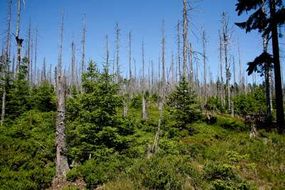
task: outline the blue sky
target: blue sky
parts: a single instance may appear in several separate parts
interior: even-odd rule
[[[86,52],[87,59],[94,59],[98,65],[103,65],[105,54],[105,36],[109,35],[110,51],[110,58],[113,59],[114,55],[115,29],[115,25],[118,21],[121,29],[121,59],[120,64],[123,75],[128,72],[128,49],[127,35],[130,30],[133,35],[133,54],[137,67],[138,74],[141,66],[141,43],[144,39],[145,47],[146,64],[150,59],[157,63],[158,58],[161,54],[161,24],[163,19],[165,21],[167,64],[170,64],[170,56],[172,51],[176,54],[176,28],[177,20],[182,18],[182,0],[50,0],[46,1],[42,0],[25,0],[25,6],[22,10],[21,35],[25,39],[27,34],[29,19],[32,23],[33,30],[37,29],[39,34],[38,45],[38,63],[40,64],[45,56],[48,64],[56,64],[57,60],[58,51],[60,16],[64,12],[65,20],[64,43],[64,50],[63,54],[66,67],[70,63],[71,57],[71,43],[73,39],[77,47],[77,60],[79,61],[81,53],[81,43],[82,19],[84,14],[86,14],[87,27]],[[221,13],[224,11],[229,14],[233,34],[230,52],[233,56],[237,56],[237,45],[239,40],[241,52],[241,58],[244,68],[247,62],[253,59],[261,50],[261,37],[255,32],[248,34],[236,27],[233,23],[238,21],[242,21],[244,17],[237,17],[235,10],[235,0],[192,0],[194,10],[189,13],[190,27],[189,38],[193,45],[194,50],[202,52],[200,36],[201,36],[201,28],[205,29],[208,41],[207,48],[208,65],[213,76],[217,74],[218,58],[218,31],[220,27]],[[0,31],[1,47],[4,41],[6,10],[7,5],[6,0],[0,0]],[[16,0],[13,0],[13,26],[15,25],[16,9]],[[14,26],[11,31],[16,31]],[[14,40],[11,46],[15,45]]]

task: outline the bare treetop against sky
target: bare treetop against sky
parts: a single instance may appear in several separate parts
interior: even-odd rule
[[[22,17],[20,35],[22,38],[27,39],[29,20],[31,20],[33,31],[38,30],[38,62],[40,64],[45,56],[47,63],[55,65],[57,61],[57,56],[59,37],[60,18],[62,13],[64,14],[64,45],[63,49],[64,65],[70,64],[71,58],[71,44],[73,39],[76,45],[77,59],[79,65],[81,50],[82,26],[83,15],[86,15],[87,34],[86,41],[86,58],[95,60],[98,65],[102,65],[105,57],[105,36],[109,35],[110,60],[114,60],[115,56],[115,26],[118,22],[121,30],[120,70],[125,77],[128,72],[128,32],[132,31],[132,54],[136,62],[137,68],[137,73],[141,73],[141,46],[142,40],[144,40],[146,63],[148,65],[149,60],[153,60],[156,64],[161,54],[161,33],[162,20],[165,20],[166,46],[166,62],[169,68],[171,57],[171,52],[176,53],[176,29],[177,21],[182,19],[182,0],[47,0],[26,0],[22,10]],[[216,76],[219,59],[218,47],[219,43],[218,36],[218,31],[221,27],[221,15],[223,11],[228,12],[230,19],[230,26],[232,26],[232,38],[230,46],[230,54],[237,56],[237,45],[239,40],[241,52],[241,58],[245,69],[245,63],[252,60],[261,50],[262,42],[260,36],[255,33],[245,34],[246,33],[235,26],[233,22],[242,21],[242,18],[238,18],[235,9],[236,0],[195,0],[191,1],[193,8],[189,13],[189,26],[190,40],[195,51],[202,52],[202,43],[201,39],[202,28],[206,29],[207,43],[206,49],[210,70],[214,77]],[[1,20],[0,31],[1,45],[3,46],[6,23],[7,0],[0,0],[0,16]],[[13,1],[13,13],[12,18],[14,24],[16,21],[16,1]],[[16,46],[13,39],[12,47]],[[202,58],[201,62],[200,71],[202,68]],[[15,33],[15,27],[11,30]]]

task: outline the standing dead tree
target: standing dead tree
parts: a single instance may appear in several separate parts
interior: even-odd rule
[[[82,34],[82,38],[81,42],[82,48],[81,63],[81,69],[79,69],[80,71],[79,76],[80,80],[78,81],[81,81],[77,83],[79,83],[81,92],[83,91],[83,89],[81,83],[82,73],[86,72],[85,71],[85,59],[86,43],[86,30],[87,32],[86,27],[86,16],[84,13],[83,18]]]
[[[161,55],[161,60],[162,72],[162,76],[159,82],[159,96],[158,101],[159,117],[157,129],[154,140],[152,145],[149,146],[147,156],[149,159],[152,155],[157,153],[159,148],[159,144],[161,129],[161,124],[163,120],[163,112],[165,99],[166,93],[166,85],[165,66],[165,37],[164,20],[162,23],[162,33],[161,48],[162,46]]]
[[[203,52],[203,65],[204,69],[203,70],[204,74],[203,72],[204,83],[203,87],[204,103],[208,102],[207,101],[207,97],[208,95],[207,88],[207,67],[206,58],[207,60],[206,53],[206,42],[207,44],[206,38],[206,34],[205,30],[203,30],[202,35]]]
[[[225,98],[224,94],[225,96],[224,89],[224,79],[223,75],[224,77],[223,66],[224,68],[223,61],[223,49],[222,34],[219,30],[219,58],[220,79],[219,78],[220,83],[219,90],[219,94],[222,105],[223,107],[225,104]]]
[[[228,52],[229,42],[230,38],[229,33],[229,19],[226,13],[224,11],[222,14],[222,45],[223,49],[225,66],[226,74],[226,96],[227,108],[230,113],[231,111],[231,96],[230,81],[231,77],[229,57]]]
[[[187,64],[187,54],[188,38],[188,19],[187,0],[183,0],[183,77],[186,78]]]
[[[146,98],[145,87],[146,89],[145,82],[145,62],[144,47],[144,42],[142,42],[142,68],[143,66],[142,70],[143,70],[142,72],[143,74],[141,82],[141,87],[143,91],[142,94],[142,118],[143,120],[147,120],[148,115],[147,114],[147,103]]]
[[[71,85],[73,88],[76,84],[77,83],[76,78],[76,64],[75,49],[75,44],[72,40],[71,47],[72,54],[71,59]]]
[[[175,69],[178,71],[178,80],[180,80],[181,74],[181,54],[180,50],[181,52],[181,46],[180,48],[181,43],[181,39],[180,34],[181,36],[180,31],[180,22],[178,19],[177,26],[177,61],[178,65],[176,66],[179,68]]]
[[[15,38],[17,46],[17,71],[18,71],[21,61],[21,50],[23,43],[24,39],[21,39],[20,36],[20,29],[21,13],[21,0],[18,0],[17,3],[17,14],[16,27],[16,31]]]
[[[38,41],[38,31],[36,28],[35,34],[34,49],[34,63],[33,61],[34,67],[34,84],[36,84],[38,79],[37,70],[37,57]]]
[[[9,66],[8,66],[10,58],[10,42],[11,34],[10,36],[11,30],[11,22],[12,0],[8,0],[8,7],[7,24],[6,42],[5,53],[4,51],[3,69],[2,73],[3,81],[3,88],[2,99],[1,116],[1,123],[0,121],[1,126],[3,125],[5,117],[6,101],[6,75],[8,71]]]
[[[66,175],[69,170],[69,166],[67,160],[66,152],[67,152],[66,144],[65,129],[65,93],[66,95],[65,85],[66,81],[62,71],[62,61],[63,41],[64,19],[63,15],[60,30],[60,42],[59,49],[58,64],[56,74],[56,85],[57,103],[57,107],[56,128],[56,175],[53,182],[53,185],[57,185],[59,183],[63,181],[65,181]]]
[[[119,82],[120,78],[120,68],[119,64],[120,58],[120,30],[119,25],[117,22],[116,24],[115,30],[116,34],[116,82]]]

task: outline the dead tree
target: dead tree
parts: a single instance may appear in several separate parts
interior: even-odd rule
[[[129,60],[128,58],[129,64],[129,80],[133,79],[132,78],[132,34],[133,33],[129,32],[128,37],[128,41],[129,55]]]
[[[71,85],[74,86],[75,86],[76,82],[76,64],[75,49],[75,45],[73,41],[72,40],[71,47],[72,54],[71,61]]]
[[[166,86],[165,67],[165,37],[164,24],[164,20],[162,23],[162,37],[161,44],[162,48],[161,55],[162,55],[161,59],[162,73],[162,77],[160,80],[161,82],[159,86],[159,95],[158,102],[159,116],[158,125],[154,140],[152,145],[149,146],[148,151],[147,157],[150,158],[152,155],[157,153],[159,148],[159,144],[161,129],[161,124],[163,120],[163,113],[165,98]],[[160,69],[160,66],[159,67]]]
[[[28,58],[28,79],[30,84],[32,84],[31,77],[32,70],[31,63],[31,42],[32,38],[31,33],[31,20],[29,23],[28,34],[28,38],[27,49],[27,53],[26,57]]]
[[[2,76],[4,80],[3,83],[2,103],[1,112],[1,123],[0,121],[1,126],[3,125],[5,117],[6,101],[6,75],[8,71],[8,66],[10,58],[10,43],[11,35],[10,37],[11,29],[11,18],[12,4],[12,0],[8,0],[8,8],[7,25],[6,43],[6,45],[4,54],[4,58],[3,63],[4,63],[3,68],[3,74]]]
[[[224,68],[223,61],[223,45],[222,38],[222,34],[219,30],[219,61],[220,67],[219,65],[220,69],[220,83],[221,83],[219,91],[220,99],[223,107],[225,105],[224,88],[224,79],[223,75],[224,77],[223,66]]]
[[[120,66],[119,68],[120,54],[119,56],[120,52],[120,31],[119,24],[117,23],[115,28],[116,32],[116,82],[119,82],[120,78]]]
[[[127,84],[125,90],[126,88],[126,92],[124,96],[123,103],[123,116],[126,117],[127,117],[128,113],[128,105],[130,100],[132,96],[131,92],[132,90],[132,81],[133,83],[132,74],[132,34],[130,31],[128,34],[128,57],[129,71],[129,75]]]
[[[44,56],[43,61],[43,65],[41,73],[41,82],[42,82],[47,80],[46,65],[46,59]]]
[[[204,71],[203,76],[204,80],[203,91],[204,103],[208,102],[207,101],[207,94],[208,96],[207,89],[207,70],[206,55],[206,42],[207,44],[206,38],[206,34],[205,30],[203,30],[202,35],[203,51],[203,68],[204,66],[203,73]]]
[[[108,71],[109,73],[110,64],[109,59],[110,61],[109,45],[109,38],[107,34],[105,37],[105,41],[107,42],[105,42],[106,56],[105,64],[106,68]]]
[[[85,72],[85,52],[86,46],[85,48],[86,44],[86,15],[84,15],[83,20],[82,36],[82,41],[81,39],[82,46],[82,50],[81,65],[81,73]]]
[[[58,182],[65,181],[66,175],[69,170],[69,166],[67,160],[66,152],[67,152],[66,144],[65,129],[65,103],[66,85],[65,87],[66,82],[62,72],[62,58],[63,38],[64,22],[64,18],[62,15],[62,20],[60,30],[60,43],[59,47],[58,66],[57,65],[58,70],[56,70],[56,83],[57,103],[57,107],[56,128],[56,175],[53,182],[56,185]]]
[[[180,48],[181,43],[180,32],[180,22],[178,19],[177,26],[177,57],[178,69],[176,69],[178,72],[178,80],[180,80],[181,74],[181,54],[180,50],[181,52],[181,46]]]
[[[144,42],[142,42],[142,68],[143,66],[142,71],[142,79],[141,84],[142,82],[141,86],[142,90],[142,118],[143,120],[147,120],[148,115],[147,114],[147,105],[145,89],[145,62],[144,47]]]
[[[35,35],[34,50],[34,64],[33,62],[34,66],[34,83],[36,84],[38,79],[37,72],[37,57],[38,41],[38,31],[36,28]]]
[[[239,73],[239,81],[240,91],[244,93],[245,91],[245,84],[243,71],[242,66],[241,58],[240,45],[238,41],[238,57]]]
[[[21,0],[18,0],[17,3],[17,14],[16,29],[16,33],[15,38],[17,46],[17,69],[18,71],[21,61],[21,51],[22,45],[24,40],[20,38],[20,29],[21,13]]]
[[[175,84],[175,73],[174,60],[174,56],[172,51],[171,53],[171,64],[170,68],[171,78],[170,82],[171,86],[174,86]]]
[[[193,44],[189,43],[189,48],[188,52],[189,62],[190,65],[189,66],[190,70],[189,75],[189,80],[191,85],[194,85],[194,74],[193,59],[193,50],[192,45]]]
[[[231,75],[230,68],[230,64],[228,56],[228,49],[230,37],[229,34],[228,17],[226,13],[224,11],[222,14],[222,42],[224,54],[224,58],[226,73],[226,89],[227,105],[228,111],[231,112],[231,94],[230,83]]]
[[[86,72],[85,71],[85,61],[86,53],[85,55],[86,49],[86,31],[87,33],[86,24],[86,16],[84,13],[82,21],[82,34],[81,45],[82,50],[81,59],[81,64],[79,69],[78,67],[79,73],[75,76],[80,78],[81,79],[77,81],[78,83],[79,88],[82,93],[83,91],[82,85],[81,83],[82,77],[82,73]]]
[[[183,0],[183,77],[186,78],[187,62],[187,54],[188,38],[188,21],[187,4],[187,0]]]
[[[164,23],[164,19],[162,22],[162,38],[161,42],[162,48],[162,52],[161,56],[162,55],[161,59],[162,67],[162,82],[166,82],[165,66],[165,42],[166,44],[165,38],[165,34]]]

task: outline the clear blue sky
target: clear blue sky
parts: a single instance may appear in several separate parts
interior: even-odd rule
[[[145,48],[146,64],[149,60],[153,60],[156,64],[161,52],[160,42],[161,40],[161,24],[163,19],[165,20],[167,64],[169,64],[171,51],[176,52],[176,27],[177,20],[182,18],[182,0],[25,0],[25,6],[22,10],[21,35],[26,39],[29,20],[31,20],[33,29],[37,28],[39,33],[38,46],[38,63],[41,63],[45,56],[48,64],[56,64],[58,51],[60,16],[64,11],[65,19],[64,44],[64,51],[63,53],[65,65],[70,64],[71,54],[71,49],[70,45],[73,38],[77,46],[77,60],[79,61],[81,53],[81,40],[82,22],[83,14],[86,14],[87,26],[87,47],[86,51],[87,59],[94,59],[99,66],[104,62],[105,52],[105,35],[109,35],[110,49],[110,59],[114,58],[115,25],[117,21],[121,29],[121,69],[124,74],[128,72],[128,53],[127,36],[129,31],[132,31],[133,37],[133,55],[136,61],[138,73],[141,62],[141,41],[145,40]],[[241,58],[245,69],[245,63],[253,59],[261,50],[261,37],[255,32],[248,34],[236,27],[233,23],[238,21],[242,21],[244,17],[238,18],[235,9],[235,0],[191,0],[195,9],[189,13],[190,24],[190,39],[195,50],[202,52],[200,36],[202,27],[206,29],[208,43],[207,48],[208,64],[214,78],[217,72],[218,60],[218,31],[220,27],[221,13],[224,11],[229,14],[233,33],[230,54],[237,55],[237,42],[239,38],[241,53]],[[6,0],[0,0],[0,29],[1,47],[4,41],[5,21],[7,9],[7,4]],[[16,6],[16,0],[13,0],[13,26],[12,30],[15,31]],[[13,40],[12,45],[16,46]]]

